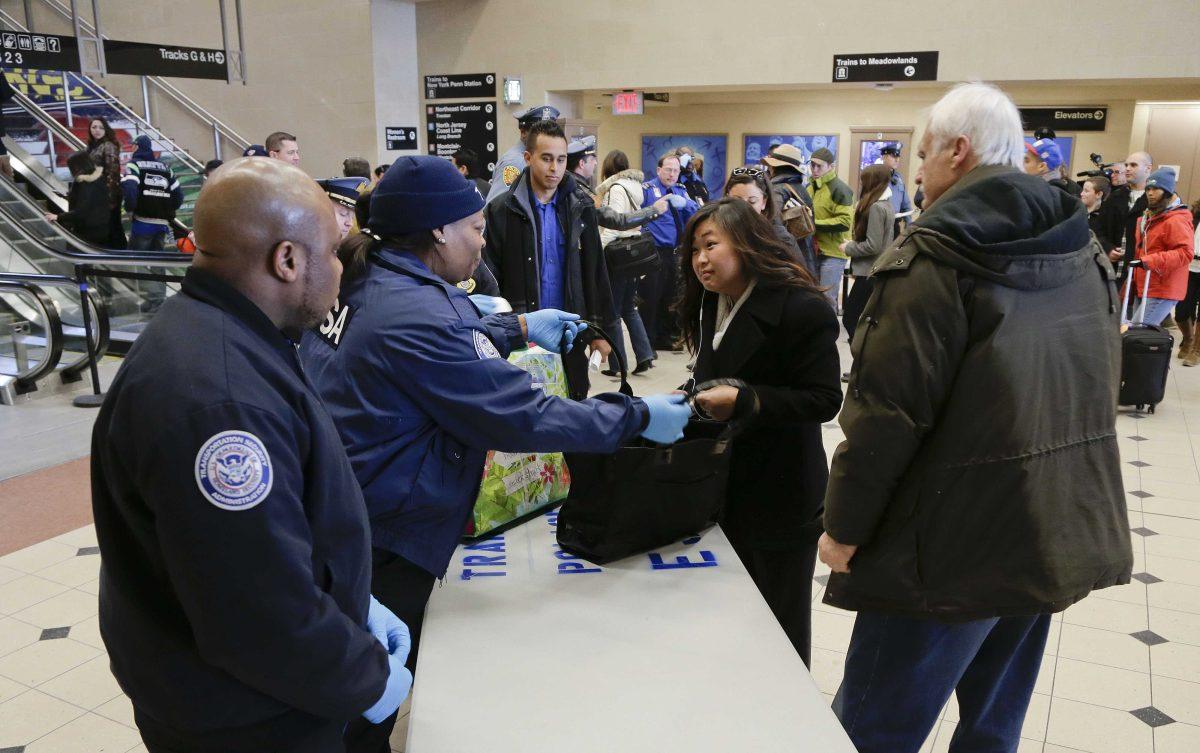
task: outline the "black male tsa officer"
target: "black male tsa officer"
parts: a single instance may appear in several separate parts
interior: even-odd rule
[[[216,170],[201,192],[195,214],[197,253],[179,294],[169,300],[139,337],[113,383],[94,427],[91,471],[95,523],[101,551],[100,626],[114,675],[131,700],[144,742],[151,753],[310,753],[340,751],[343,728],[356,717],[379,721],[394,713],[411,687],[406,626],[370,597],[370,544],[365,505],[337,431],[300,368],[293,341],[323,318],[337,295],[341,269],[334,251],[339,235],[330,203],[311,178],[286,162],[240,158]]]

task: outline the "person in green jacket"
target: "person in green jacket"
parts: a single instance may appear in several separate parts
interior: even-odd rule
[[[853,220],[853,193],[849,186],[837,177],[835,168],[836,158],[832,151],[823,147],[813,151],[810,160],[812,177],[807,189],[812,199],[817,249],[817,262],[820,284],[825,290],[825,294],[836,311],[840,279],[845,271],[847,256],[838,246],[849,239]]]

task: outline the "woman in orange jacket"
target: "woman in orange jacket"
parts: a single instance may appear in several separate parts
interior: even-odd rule
[[[1149,289],[1146,294],[1144,323],[1160,325],[1177,303],[1186,297],[1189,265],[1194,253],[1191,213],[1175,193],[1177,175],[1169,169],[1161,168],[1151,175],[1146,184],[1147,211],[1138,222],[1136,234],[1136,259],[1133,277],[1134,293],[1140,297],[1145,283],[1146,270],[1151,271]]]

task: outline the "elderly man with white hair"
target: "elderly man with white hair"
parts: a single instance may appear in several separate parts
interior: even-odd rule
[[[834,709],[860,753],[918,752],[952,691],[957,694],[960,718],[950,751],[1015,751],[1053,615],[1098,589],[1130,582],[1132,554],[1115,430],[1115,410],[1120,367],[1117,301],[1111,264],[1089,233],[1086,213],[1077,199],[1020,170],[1024,151],[1019,111],[1002,91],[986,84],[957,85],[933,107],[919,148],[926,212],[875,262],[875,283],[851,346],[854,359],[841,421],[846,438],[833,457],[820,556],[832,569],[824,601],[858,612]]]

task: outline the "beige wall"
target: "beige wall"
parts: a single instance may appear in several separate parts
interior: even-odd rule
[[[179,87],[253,143],[262,143],[271,131],[284,130],[299,136],[303,168],[316,177],[340,175],[342,158],[354,154],[376,159],[376,144],[370,0],[249,0],[242,2],[249,85],[191,79],[172,79]],[[211,47],[222,47],[217,0],[189,2],[181,0],[104,0],[100,4],[102,31],[113,39]],[[151,101],[156,125],[203,161],[212,158],[214,149],[212,134],[162,99]],[[143,107],[136,76],[112,76],[104,83],[139,113]],[[65,20],[39,9],[34,17],[40,31],[73,34]],[[0,6],[20,20],[23,16],[20,2],[4,0]],[[233,3],[229,2],[231,42],[234,34]],[[32,0],[36,10],[44,6],[37,0]]]

